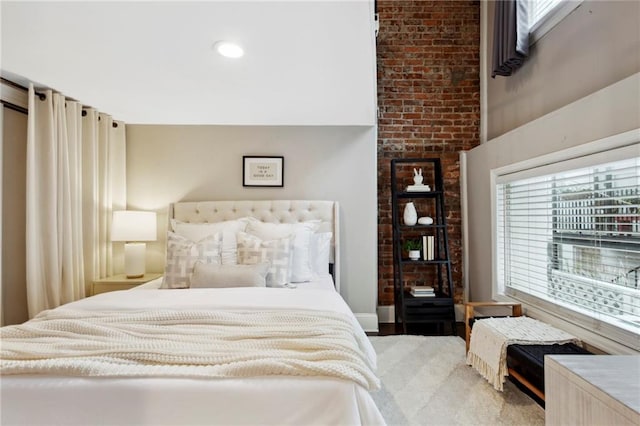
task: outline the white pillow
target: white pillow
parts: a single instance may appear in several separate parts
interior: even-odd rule
[[[288,284],[289,280],[292,257],[293,236],[283,238],[270,240],[263,240],[255,236],[240,231],[237,235],[238,246],[237,250],[238,254],[238,264],[251,265],[268,262],[269,264],[269,270],[266,279],[266,285],[269,287],[282,287]]]
[[[221,233],[216,233],[197,242],[192,241],[182,236],[169,231],[167,235],[167,254],[164,277],[161,288],[188,288],[190,285],[190,278],[194,264],[198,261],[209,263],[220,264],[221,242]]]
[[[293,256],[291,270],[290,282],[303,282],[310,281],[313,277],[313,273],[310,254],[310,250],[311,236],[319,226],[320,220],[309,221],[292,224],[283,224],[265,223],[253,218],[248,218],[248,223],[245,232],[253,235],[263,240],[275,240],[293,235]]]
[[[212,288],[235,287],[266,287],[266,278],[269,268],[269,263],[261,263],[250,265],[229,265],[207,264],[199,261],[195,263],[193,273],[191,277],[191,288]]]
[[[315,275],[327,275],[329,272],[329,268],[331,244],[332,232],[324,232],[322,233],[315,233],[311,235],[310,253],[310,257],[313,271]]]
[[[172,219],[171,225],[175,233],[196,242],[216,233],[221,232],[222,238],[222,247],[221,260],[222,264],[237,264],[237,245],[236,236],[237,232],[244,231],[247,225],[247,218],[211,223],[187,223]]]

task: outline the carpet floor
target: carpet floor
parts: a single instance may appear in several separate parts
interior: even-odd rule
[[[455,336],[430,336],[394,335],[394,336],[369,336],[378,356],[378,374],[382,383],[382,389],[371,393],[388,425],[408,426],[415,425],[544,425],[544,410],[534,401],[509,381],[505,382],[504,392],[497,391],[472,368],[465,363],[465,344],[463,339]]]

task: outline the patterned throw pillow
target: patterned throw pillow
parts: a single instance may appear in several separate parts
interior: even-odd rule
[[[187,238],[193,241],[199,241],[209,236],[220,232],[222,241],[221,244],[221,263],[225,265],[230,264],[237,264],[237,249],[236,232],[245,231],[248,221],[247,217],[238,219],[220,222],[208,223],[185,223],[171,218],[171,229],[177,234]]]
[[[190,287],[190,279],[194,266],[197,261],[201,261],[208,264],[221,264],[221,233],[216,233],[197,242],[192,241],[184,237],[169,231],[167,235],[167,255],[164,278],[161,288],[170,289]]]
[[[314,220],[297,223],[268,223],[262,222],[254,218],[248,218],[248,225],[244,231],[263,240],[273,240],[287,237],[293,234],[293,246],[292,263],[290,271],[290,282],[294,283],[310,281],[313,277],[312,261],[310,255],[310,248],[312,236],[320,224],[320,220]]]
[[[269,270],[266,279],[266,283],[268,287],[283,287],[289,282],[290,270],[292,258],[292,254],[293,236],[272,240],[263,240],[255,236],[242,232],[237,233],[238,251],[238,264],[255,264],[269,262]]]

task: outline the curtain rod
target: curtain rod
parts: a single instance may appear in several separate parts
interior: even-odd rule
[[[3,100],[0,100],[0,103],[5,107],[12,110],[28,115],[28,109],[25,108]]]
[[[87,111],[83,107],[81,115],[84,117],[87,115]],[[112,121],[112,126],[113,128],[117,128],[118,127],[118,123],[114,121],[113,123]],[[101,118],[99,115],[98,118],[99,122],[101,119]]]
[[[26,92],[28,92],[28,88],[25,87],[19,84],[7,79],[0,77],[0,81],[1,81],[6,84],[25,91]],[[35,93],[39,98],[41,100],[45,100],[46,98],[46,94],[34,91]]]
[[[5,101],[1,101],[1,103],[10,109],[27,114],[28,114],[28,109],[10,103]],[[19,84],[1,77],[0,76],[0,81],[14,87],[28,92],[27,88]],[[46,94],[44,93],[38,92],[34,90],[35,95],[42,101],[46,100]],[[92,107],[82,106],[82,117],[86,116],[85,108],[90,108]],[[118,127],[118,123],[114,121],[112,124],[113,129]],[[98,116],[99,121],[101,116]]]

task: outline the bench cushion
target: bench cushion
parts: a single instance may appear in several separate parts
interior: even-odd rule
[[[526,345],[512,344],[507,347],[507,365],[518,372],[528,380],[538,389],[544,392],[544,355],[566,355],[591,354],[590,352],[572,343],[565,344],[531,345]]]

